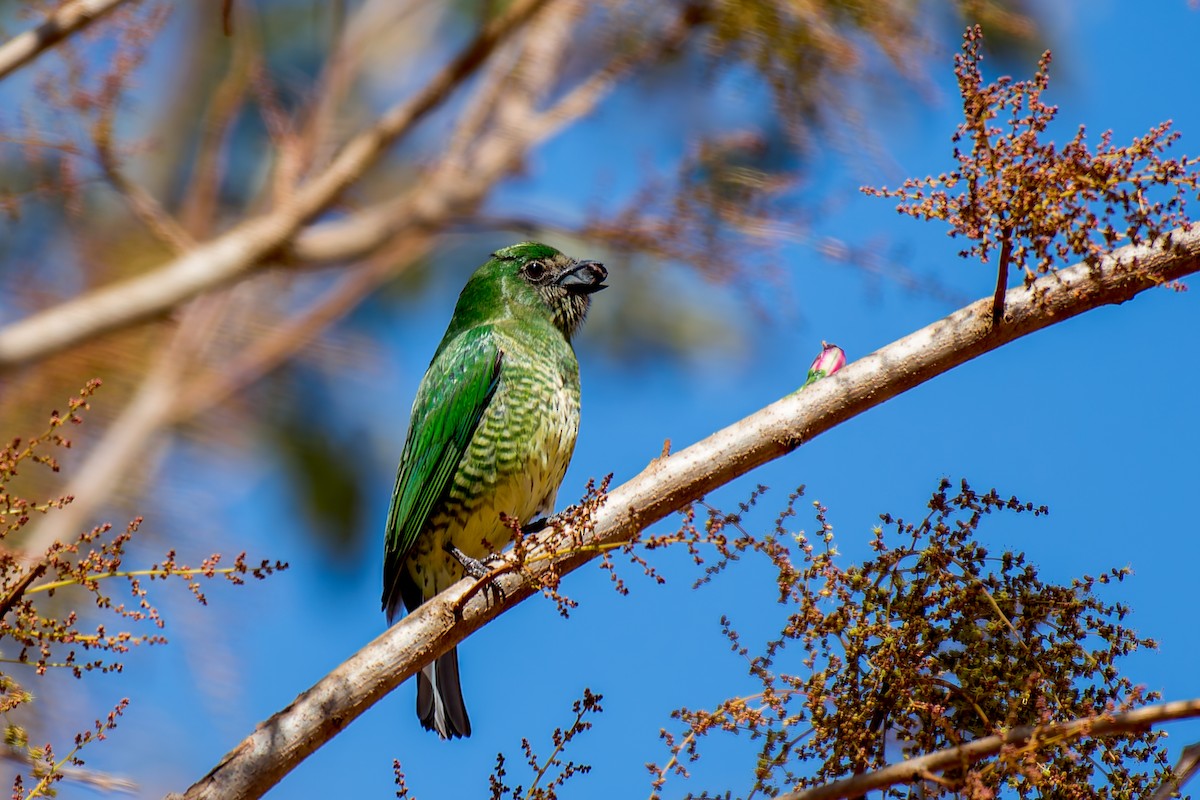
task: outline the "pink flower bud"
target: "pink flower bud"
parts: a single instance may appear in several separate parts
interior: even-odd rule
[[[803,388],[823,378],[833,374],[842,368],[846,362],[845,351],[835,345],[822,342],[823,350],[813,361],[809,369],[808,376]]]

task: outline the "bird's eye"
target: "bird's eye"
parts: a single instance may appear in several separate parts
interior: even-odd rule
[[[526,276],[531,280],[537,281],[544,277],[546,270],[545,265],[539,261],[531,261],[526,265],[525,270]]]

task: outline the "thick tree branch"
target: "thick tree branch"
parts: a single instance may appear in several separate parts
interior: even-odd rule
[[[549,0],[516,0],[413,98],[390,109],[373,126],[350,140],[322,173],[303,185],[277,209],[242,224],[153,271],[92,292],[0,329],[0,370],[59,351],[94,336],[167,311],[184,300],[223,285],[264,264],[297,234],[303,224],[333,204],[344,190],[359,178],[392,144],[450,96],[453,90],[480,66],[502,41],[530,20]]]
[[[1002,735],[985,737],[961,746],[940,751],[887,766],[872,772],[833,782],[807,790],[780,795],[777,800],[840,800],[894,785],[919,781],[929,774],[975,762],[998,753],[1005,747],[1021,748],[1042,742],[1087,737],[1092,738],[1139,732],[1163,723],[1200,716],[1200,698],[1145,707],[1109,716],[1036,726],[1023,726],[1015,728]]]
[[[654,459],[644,471],[612,492],[594,519],[594,529],[585,534],[587,545],[622,542],[700,497],[847,420],[961,364],[1023,336],[1101,306],[1125,302],[1145,290],[1200,270],[1200,227],[1174,232],[1167,243],[1121,249],[1094,267],[1078,265],[1006,293],[1006,324],[997,331],[991,324],[992,297],[982,299],[847,366],[837,374],[786,397],[674,455]],[[531,583],[513,572],[496,578],[505,594],[490,604],[478,592],[455,613],[475,582],[463,580],[407,616],[265,722],[183,795],[187,799],[258,797],[344,727],[425,664],[535,591]],[[599,549],[590,547],[563,554],[552,566],[561,575],[593,559]],[[551,567],[545,562],[525,565],[535,573]],[[804,365],[796,364],[797,386],[802,382]]]
[[[34,29],[18,35],[0,46],[0,80],[30,62],[43,52],[79,30],[98,20],[126,2],[128,0],[79,0],[68,3],[49,15],[43,23]]]

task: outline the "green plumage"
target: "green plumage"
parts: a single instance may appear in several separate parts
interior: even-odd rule
[[[572,260],[544,244],[525,242],[498,251],[470,279],[459,298],[449,326],[418,389],[388,515],[385,547],[383,604],[391,624],[402,605],[410,611],[463,577],[463,568],[445,547],[452,545],[473,559],[482,559],[509,543],[511,533],[501,520],[501,513],[525,523],[552,512],[555,498],[573,452],[579,421],[579,370],[570,339],[585,317],[592,293],[604,287],[606,272],[600,263]],[[452,649],[418,675],[418,714],[424,726],[445,738],[470,735],[470,725],[458,684],[457,656]]]

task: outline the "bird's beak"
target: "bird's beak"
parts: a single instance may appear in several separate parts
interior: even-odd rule
[[[568,291],[577,294],[590,294],[608,287],[603,282],[608,276],[607,270],[601,263],[593,261],[582,261],[577,263],[557,280],[557,284]]]

